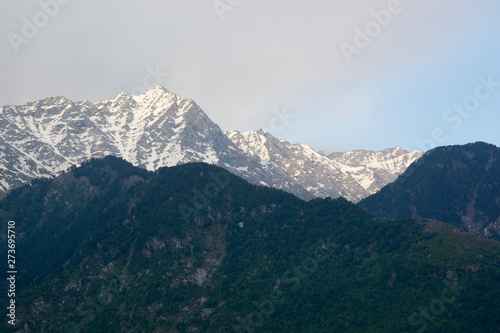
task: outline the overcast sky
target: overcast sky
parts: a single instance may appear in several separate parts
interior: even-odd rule
[[[399,145],[409,150],[424,150],[435,146],[484,141],[500,145],[500,2],[496,0],[420,0],[358,1],[312,0],[193,0],[189,1],[71,0],[3,0],[0,5],[0,105],[25,103],[46,97],[63,95],[74,101],[87,99],[94,102],[115,97],[121,91],[137,93],[157,83],[177,94],[191,98],[223,129],[253,130],[266,127],[276,136],[294,143],[305,143],[326,153],[356,149],[379,150]]]

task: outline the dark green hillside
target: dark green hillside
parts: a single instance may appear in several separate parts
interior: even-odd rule
[[[200,163],[161,169],[154,173],[135,168],[120,159],[108,157],[102,160],[95,160],[50,181],[41,181],[14,191],[0,203],[1,221],[15,220],[18,236],[16,240],[19,277],[16,314],[19,321],[16,327],[20,332],[362,332],[415,332],[425,328],[426,332],[495,332],[500,325],[500,294],[499,243],[464,234],[443,223],[423,219],[378,220],[344,199],[303,201],[282,191],[252,185],[220,168]],[[4,321],[2,331],[9,331]]]
[[[461,230],[478,236],[500,240],[500,148],[489,144],[479,142],[460,146],[438,147],[428,152],[419,160],[413,163],[404,174],[399,177],[393,184],[389,184],[377,193],[361,201],[359,205],[371,213],[382,218],[424,217],[443,221],[452,225]]]

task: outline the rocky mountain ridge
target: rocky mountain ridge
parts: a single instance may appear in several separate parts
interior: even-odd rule
[[[92,103],[88,101],[73,102],[64,97],[50,97],[21,106],[0,106],[0,126],[5,129],[0,138],[0,194],[22,185],[36,178],[52,177],[69,168],[92,158],[100,158],[110,155],[123,158],[135,165],[150,170],[192,162],[205,162],[223,167],[254,184],[269,186],[287,191],[307,200],[316,197],[343,197],[355,202],[375,192],[402,173],[411,162],[420,156],[420,152],[409,153],[400,148],[395,148],[382,152],[367,152],[357,157],[350,152],[332,154],[327,157],[305,145],[293,145],[261,130],[248,135],[235,131],[223,132],[203,111],[193,100],[173,94],[162,87],[155,87],[139,95],[121,93],[113,99]],[[380,161],[376,166],[371,166],[372,161]],[[251,143],[250,137],[259,139]]]
[[[263,167],[268,168],[276,168],[282,173],[291,177],[308,191],[318,197],[344,197],[351,201],[356,202],[376,192],[389,183],[393,181],[415,160],[422,156],[422,152],[409,152],[400,147],[391,148],[380,152],[365,150],[350,151],[339,153],[333,153],[327,156],[304,144],[292,144],[284,140],[277,139],[269,133],[262,130],[248,132],[226,131],[226,135],[241,149],[251,155],[259,158]]]

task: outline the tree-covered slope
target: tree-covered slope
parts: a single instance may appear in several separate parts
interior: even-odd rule
[[[359,205],[378,217],[385,218],[421,217],[435,219],[448,223],[463,231],[483,237],[495,239],[500,241],[500,149],[493,145],[480,142],[461,146],[449,146],[436,148],[428,152],[422,157],[411,165],[395,182],[385,187],[379,192],[361,201]]]
[[[191,332],[416,332],[425,328],[427,332],[493,332],[500,326],[499,243],[464,234],[443,223],[419,219],[388,221],[378,220],[344,199],[303,201],[283,191],[254,186],[218,167],[200,163],[161,169],[154,173],[138,169],[119,159],[109,157],[102,160],[94,160],[55,179],[38,182],[11,192],[0,204],[1,221],[16,220],[18,281],[16,304],[17,325],[13,329],[3,322],[2,331],[16,330],[22,332]],[[3,239],[2,251],[7,250]]]

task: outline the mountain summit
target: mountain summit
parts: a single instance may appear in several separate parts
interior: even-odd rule
[[[378,191],[385,185],[395,180],[409,165],[424,153],[416,151],[411,153],[399,147],[388,149],[378,152],[363,150],[351,151],[339,153],[333,153],[327,156],[304,144],[293,144],[276,138],[266,131],[260,130],[248,132],[228,131],[224,133],[241,149],[251,155],[259,158],[263,166],[268,168],[273,167],[286,174],[317,197],[344,197],[351,201],[356,202]]]
[[[340,153],[326,156],[305,145],[291,144],[263,131],[241,133],[237,131],[224,132],[203,111],[193,100],[175,94],[162,87],[158,86],[138,95],[120,93],[113,99],[92,103],[88,101],[73,102],[64,97],[47,98],[21,106],[0,106],[0,125],[5,131],[0,137],[0,194],[30,181],[35,178],[50,177],[92,158],[100,158],[110,155],[123,158],[135,165],[152,171],[165,166],[171,166],[192,162],[204,162],[220,166],[255,184],[275,187],[292,193],[304,199],[311,199],[315,197],[343,197],[355,202],[373,193],[401,174],[412,161],[420,156],[419,152],[409,153],[399,148],[399,153],[390,152]],[[381,162],[372,167],[374,160]]]

